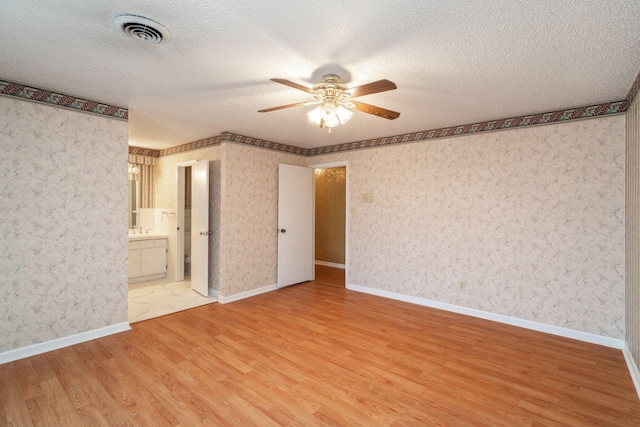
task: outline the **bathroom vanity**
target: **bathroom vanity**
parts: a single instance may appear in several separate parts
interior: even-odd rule
[[[128,271],[129,283],[139,282],[143,281],[163,278],[166,276],[167,264],[167,236],[163,236],[146,234],[129,235],[128,265]]]

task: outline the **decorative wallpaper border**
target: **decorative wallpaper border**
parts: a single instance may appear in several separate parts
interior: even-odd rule
[[[269,141],[261,139],[228,132],[224,132],[219,135],[199,140],[162,150],[148,150],[136,147],[131,147],[129,152],[132,154],[132,149],[141,151],[144,150],[149,151],[149,156],[161,156],[173,154],[214,145],[218,145],[225,141],[243,144],[301,155],[307,155],[304,153],[310,150],[298,147]]]
[[[85,112],[124,120],[128,120],[128,109],[114,106],[59,93],[11,82],[0,80],[0,95],[15,97],[46,104]]]
[[[161,156],[173,154],[214,145],[220,145],[222,138],[221,134],[216,136],[210,137],[166,149],[158,151],[158,155]]]
[[[274,142],[227,132],[223,132],[221,135],[223,140],[242,144],[265,148],[288,153],[306,156],[310,150],[294,146]]]
[[[160,153],[160,150],[151,149],[139,147],[131,146],[129,146],[128,151],[130,155],[139,155],[153,157],[159,157]]]
[[[575,108],[540,114],[530,115],[457,126],[373,139],[305,150],[304,155],[310,156],[350,150],[375,147],[455,136],[472,134],[537,125],[568,121],[622,113],[626,111],[627,101],[618,101],[585,107]]]
[[[389,145],[485,132],[581,119],[623,113],[627,110],[627,101],[617,101],[585,107],[574,108],[552,112],[484,122],[392,136],[346,143],[317,148],[307,149],[228,132],[224,132],[217,136],[192,142],[160,151],[156,154],[148,154],[161,156],[178,153],[217,144],[226,141],[265,148],[305,156],[312,156],[344,151]]]
[[[573,108],[551,112],[450,127],[346,143],[309,149],[288,145],[228,132],[162,150],[157,150],[131,146],[128,153],[156,157],[173,154],[219,144],[223,141],[227,141],[305,156],[312,156],[344,151],[456,136],[560,122],[624,113],[640,89],[640,71],[632,84],[625,100],[618,101],[583,107]],[[0,95],[15,97],[56,106],[78,110],[99,115],[128,120],[128,109],[117,107],[7,81],[0,80]]]
[[[640,89],[640,71],[639,71],[626,97],[627,107],[631,105],[632,102],[635,98],[637,94]]]

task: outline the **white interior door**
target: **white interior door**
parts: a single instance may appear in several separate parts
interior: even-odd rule
[[[177,178],[176,182],[177,186],[176,212],[177,216],[177,220],[176,243],[173,251],[175,255],[174,261],[175,265],[174,272],[176,282],[183,281],[184,279],[184,243],[185,207],[185,183],[186,165],[178,164],[177,167]],[[186,163],[190,166],[194,161]]]
[[[210,234],[209,227],[209,160],[201,160],[191,165],[192,171],[191,224],[191,288],[204,296],[208,296],[208,258],[209,238]]]
[[[314,212],[314,179],[313,170],[309,168],[279,164],[278,212],[278,288],[314,279],[314,244],[313,240]]]

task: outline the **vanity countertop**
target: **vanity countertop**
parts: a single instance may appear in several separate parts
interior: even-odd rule
[[[169,237],[166,235],[152,234],[129,234],[129,241],[147,240],[154,239],[165,239]]]

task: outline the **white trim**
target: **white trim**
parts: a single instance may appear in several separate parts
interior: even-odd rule
[[[632,380],[639,398],[640,398],[640,372],[637,366],[634,361],[630,351],[626,343],[625,344],[622,350]]]
[[[0,364],[2,364],[29,357],[70,346],[110,335],[117,333],[126,331],[131,329],[130,324],[126,322],[121,323],[89,331],[32,345],[0,353]]]
[[[348,284],[347,289],[425,306],[497,322],[564,337],[618,349],[623,349],[625,345],[625,341],[621,339],[617,339],[599,335],[541,323],[483,311],[450,304],[372,288]]]
[[[219,290],[209,287],[208,290],[208,296],[211,298],[219,299]]]
[[[323,261],[315,260],[315,264],[325,266],[343,269],[347,268],[345,264],[340,264],[336,263],[328,262]]]
[[[181,167],[187,167],[192,165],[198,161],[199,160],[195,159],[193,160],[185,161],[176,163],[176,166]]]
[[[349,163],[348,161],[337,161],[339,162],[334,162],[318,164],[309,164],[308,167],[315,169],[323,169],[341,167],[346,167],[350,164]],[[326,153],[329,154],[334,154],[332,153]]]
[[[229,296],[218,296],[218,302],[224,304],[234,302],[243,299],[247,298],[278,289],[277,285],[273,284],[256,289],[243,292]]]

